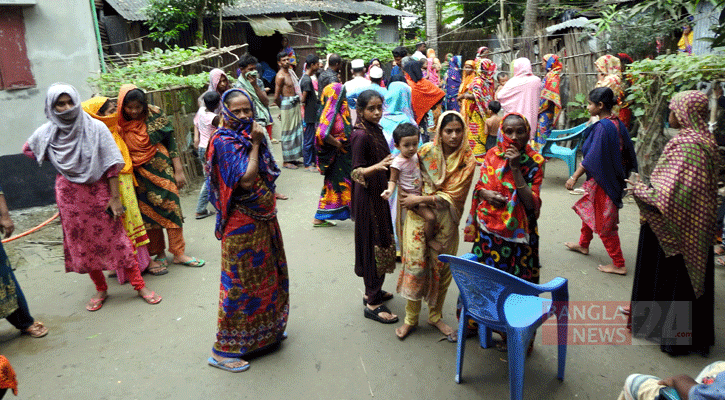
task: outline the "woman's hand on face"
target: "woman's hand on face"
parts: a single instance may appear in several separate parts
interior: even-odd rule
[[[479,191],[479,197],[488,203],[497,208],[501,208],[507,205],[508,199],[502,194],[494,191],[488,190],[482,189],[484,190]]]
[[[0,219],[0,229],[1,229],[3,233],[5,238],[9,238],[12,234],[14,231],[14,224],[12,220],[9,215],[7,215],[1,218]]]
[[[504,156],[508,161],[509,166],[512,168],[519,168],[520,164],[520,158],[521,154],[519,150],[512,146],[510,146],[506,151],[504,155]]]
[[[174,175],[176,183],[178,188],[181,189],[186,185],[186,179],[184,174],[183,171],[175,171]]]
[[[111,198],[108,203],[107,209],[108,208],[112,211],[113,217],[114,219],[123,215],[124,211],[120,198]]]
[[[252,138],[252,141],[253,145],[260,145],[264,140],[265,135],[266,133],[265,129],[260,126],[257,122],[253,122],[251,134]]]

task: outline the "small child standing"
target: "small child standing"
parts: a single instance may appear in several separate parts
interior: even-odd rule
[[[417,153],[419,141],[419,130],[415,125],[408,123],[402,123],[393,131],[393,138],[396,148],[401,152],[393,160],[391,165],[390,176],[387,189],[380,195],[386,200],[391,196],[397,185],[399,189],[407,193],[418,195],[422,195],[422,181],[419,160]],[[435,228],[436,216],[432,209],[427,206],[421,205],[417,205],[413,211],[425,220],[424,231],[427,243],[430,247],[438,252],[442,252],[442,244],[433,239],[435,236]]]
[[[485,144],[486,150],[488,150],[493,147],[496,146],[498,138],[497,139],[498,132],[501,122],[501,118],[498,114],[501,109],[501,104],[497,101],[490,101],[486,110],[486,119],[485,123],[487,138],[487,143]]]
[[[216,131],[220,118],[211,110],[215,110],[220,105],[221,97],[216,91],[208,91],[202,95],[204,106],[200,107],[194,119],[194,145],[197,150],[198,157],[200,158],[202,165],[206,165],[206,150],[211,138]],[[209,193],[205,178],[200,190],[195,217],[197,219],[202,219],[215,214],[207,209]]]

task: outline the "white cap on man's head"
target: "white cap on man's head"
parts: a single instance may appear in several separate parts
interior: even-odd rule
[[[364,60],[360,59],[355,59],[351,61],[351,65],[350,63],[352,69],[360,69],[364,68]]]
[[[374,66],[370,69],[369,75],[371,79],[379,79],[383,77],[383,71],[380,67]]]

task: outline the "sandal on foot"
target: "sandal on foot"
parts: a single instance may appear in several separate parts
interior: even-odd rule
[[[275,193],[275,198],[279,200],[287,200],[290,198],[287,196],[279,193]]]
[[[391,319],[386,319],[379,316],[379,314],[385,312],[392,315],[392,313],[385,305],[381,305],[373,310],[365,306],[364,311],[364,315],[365,317],[384,324],[390,324],[398,322],[398,317]]]
[[[166,267],[168,266],[168,261],[166,257],[164,257],[156,256],[153,260],[158,263]]]
[[[42,322],[36,320],[32,325],[22,332],[34,338],[40,338],[46,336],[49,330],[44,326]]]
[[[215,214],[215,212],[207,210],[203,210],[205,211],[201,213],[196,213],[195,218],[195,219],[199,220],[211,216]]]
[[[382,301],[385,302],[393,299],[394,297],[395,296],[391,293],[385,291],[381,291],[382,295]],[[363,305],[367,306],[368,302],[364,295],[363,298]]]
[[[151,293],[145,296],[141,296],[139,292],[139,296],[143,298],[148,304],[152,304],[152,305],[160,303],[162,301],[162,297],[158,296],[158,298],[155,298],[157,295],[153,290]]]
[[[184,262],[174,262],[174,264],[187,266],[192,267],[201,267],[205,265],[205,261],[200,259],[196,259],[195,257],[192,257],[191,260]]]
[[[325,220],[325,221],[322,222],[317,224],[313,223],[313,227],[317,228],[320,227],[334,227],[338,225],[334,222]]]
[[[232,372],[236,373],[246,371],[250,366],[249,362],[243,366],[234,368],[228,367],[227,364],[238,362],[243,360],[232,358],[220,361],[217,360],[212,357],[208,357],[208,364],[214,367],[222,369],[226,371]]]
[[[166,266],[162,264],[160,264],[156,267],[150,267],[144,272],[147,272],[152,275],[157,276],[165,275],[169,272]]]
[[[104,303],[107,298],[107,295],[106,297],[100,298],[94,298],[90,299],[86,306],[87,310],[92,312],[101,309]]]

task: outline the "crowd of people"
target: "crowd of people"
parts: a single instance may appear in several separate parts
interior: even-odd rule
[[[235,373],[250,368],[245,358],[284,340],[290,307],[288,270],[275,201],[285,198],[274,184],[281,171],[272,154],[272,123],[281,123],[282,168],[320,172],[323,177],[320,198],[311,223],[315,227],[335,227],[335,221],[353,219],[355,226],[355,274],[364,280],[363,317],[388,325],[400,321],[385,304],[395,297],[382,289],[386,275],[396,271],[396,257],[401,259],[396,291],[406,301],[404,321],[393,331],[401,341],[417,329],[423,300],[429,308],[427,321],[451,341],[462,340],[443,319],[444,301],[452,279],[448,265],[437,260],[438,254],[457,254],[465,203],[473,186],[471,207],[462,232],[478,261],[537,284],[540,279],[538,222],[545,160],[539,152],[556,125],[562,109],[560,90],[563,65],[557,54],[546,54],[541,61],[546,73],[543,80],[533,74],[531,61],[523,57],[513,60],[511,77],[491,60],[484,46],[472,61],[448,54],[445,67],[422,42],[410,57],[404,47],[394,49],[391,75],[385,76],[379,59],[351,61],[353,79],[341,83],[341,56],[329,53],[324,62],[317,55],[307,55],[301,80],[292,69],[297,57],[287,47],[279,53],[274,93],[266,92],[257,70],[258,59],[248,54],[240,58],[237,80],[214,68],[194,121],[194,144],[205,167],[205,181],[199,194],[196,219],[216,214],[215,235],[222,247],[218,329],[208,364]],[[597,60],[598,82],[587,98],[592,122],[584,133],[583,160],[564,186],[570,190],[584,174],[583,197],[572,207],[582,220],[580,241],[564,243],[568,249],[587,255],[594,233],[599,235],[613,263],[598,267],[603,273],[627,274],[617,231],[623,196],[630,191],[641,210],[642,222],[631,305],[628,309],[633,333],[646,332],[661,339],[662,350],[672,354],[707,353],[714,342],[714,282],[713,239],[715,235],[717,147],[707,125],[709,109],[705,94],[686,90],[671,99],[669,124],[681,134],[669,142],[647,185],[638,179],[636,155],[628,132],[629,116],[624,110],[620,57],[606,55]],[[88,273],[97,290],[85,307],[98,312],[109,296],[103,271],[114,271],[120,283],[129,282],[147,304],[158,304],[162,297],[146,286],[141,274],[165,275],[169,262],[199,268],[206,262],[186,254],[179,191],[186,183],[172,127],[162,110],[147,102],[145,92],[132,85],[122,85],[116,101],[98,96],[83,102],[75,88],[60,82],[49,87],[44,108],[48,121],[28,139],[23,151],[40,163],[48,161],[57,169],[56,197],[61,216],[66,272]],[[24,333],[40,338],[48,332],[41,322],[34,321],[4,253],[0,247],[0,314]],[[664,307],[673,302],[686,302],[682,317],[692,319],[691,335],[685,341],[672,339],[648,325],[648,309],[654,300]],[[14,229],[0,193],[0,226],[8,237]],[[280,121],[273,120],[269,107],[274,102],[280,109]],[[164,229],[172,258],[166,255]]]

